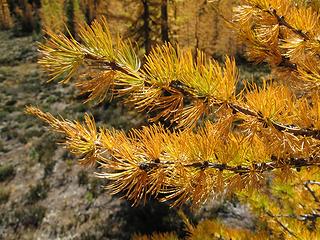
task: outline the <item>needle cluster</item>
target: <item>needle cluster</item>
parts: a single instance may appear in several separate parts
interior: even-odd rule
[[[261,221],[267,221],[266,231],[273,230],[273,236],[309,238],[320,234],[316,224],[319,218],[319,193],[315,190],[319,187],[320,145],[320,100],[319,89],[320,77],[319,12],[304,5],[297,5],[292,1],[248,0],[236,10],[233,23],[240,37],[248,46],[248,55],[252,60],[269,63],[277,73],[288,73],[288,77],[270,82],[264,81],[262,85],[249,84],[240,92],[236,91],[239,78],[235,61],[227,56],[224,65],[209,58],[202,51],[193,52],[168,44],[156,47],[147,55],[143,67],[136,53],[135,44],[122,40],[120,36],[112,38],[105,19],[95,20],[91,26],[83,25],[79,31],[80,42],[59,33],[48,32],[48,41],[40,46],[41,58],[39,62],[49,73],[52,80],[59,79],[63,82],[75,81],[75,86],[91,101],[101,102],[108,98],[119,97],[139,111],[150,113],[150,125],[127,133],[96,126],[94,119],[86,114],[83,123],[56,118],[34,107],[27,107],[27,112],[36,116],[50,125],[53,130],[65,136],[65,146],[79,157],[80,164],[101,168],[95,176],[109,180],[106,187],[114,194],[122,194],[134,204],[146,201],[150,196],[173,206],[179,206],[188,202],[197,207],[210,198],[237,192],[244,201],[252,203],[254,209],[260,213]],[[171,122],[171,129],[166,129],[160,124],[152,123],[160,120]],[[292,86],[292,81],[305,88],[298,93]],[[308,232],[304,232],[302,224],[311,223]]]

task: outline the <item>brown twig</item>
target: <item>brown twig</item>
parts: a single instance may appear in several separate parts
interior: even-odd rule
[[[293,168],[299,168],[309,166],[320,166],[319,159],[312,158],[308,159],[298,158],[290,158],[288,159],[278,159],[278,161],[267,162],[263,163],[257,163],[253,164],[249,167],[250,166],[240,166],[242,165],[234,166],[223,163],[218,163],[206,161],[202,161],[196,162],[189,164],[181,164],[185,167],[189,167],[196,168],[203,170],[208,169],[216,169],[220,171],[230,171],[239,174],[245,174],[251,172],[249,171],[254,171],[262,173],[262,172],[271,171],[276,169],[280,169],[288,165]],[[167,165],[171,165],[176,164],[176,162],[170,161],[161,161],[159,158],[151,162],[143,162],[139,163],[139,168],[147,172],[156,168],[162,167],[166,167]]]
[[[98,57],[92,54],[88,53],[87,52],[84,56],[84,58],[88,60],[92,60],[96,62],[94,63],[99,63],[106,67],[110,68],[110,70],[117,71],[121,72],[127,75],[133,77],[137,77],[134,75],[129,71],[125,68],[121,66],[117,63],[113,61],[107,61],[106,59]]]
[[[316,185],[320,186],[320,182],[309,180],[308,179],[308,184],[312,185]]]
[[[314,198],[315,202],[320,202],[319,199],[315,193],[310,187],[309,184],[310,186],[311,182],[309,179],[308,181],[304,182],[304,185],[305,187],[312,196]]]
[[[245,107],[240,106],[232,103],[231,104],[230,102],[229,107],[237,112],[250,116],[256,117],[257,119],[265,124],[272,124],[272,126],[278,130],[283,132],[287,132],[297,136],[305,136],[314,138],[320,140],[320,130],[314,129],[305,128],[301,128],[294,126],[290,126],[274,121],[266,121],[261,114],[256,113],[256,112]]]
[[[232,103],[228,103],[229,107],[235,111],[247,115],[255,117],[260,121],[265,124],[269,124],[271,123],[273,127],[280,131],[291,133],[298,136],[306,136],[315,138],[320,140],[320,130],[305,128],[301,128],[294,126],[288,126],[284,124],[273,121],[266,122],[262,115],[254,111],[245,107]],[[129,71],[115,62],[111,61],[107,61],[94,55],[88,53],[84,55],[86,59],[100,62],[114,71],[118,71],[123,73],[129,76],[136,77]],[[180,92],[185,96],[190,96],[195,98],[191,92],[191,89],[179,80],[175,80],[170,83],[169,87],[175,89]],[[224,102],[216,101],[216,105],[220,105],[224,104]],[[197,99],[205,99],[205,96],[198,96]],[[149,86],[150,84],[145,80],[145,85]]]
[[[293,126],[289,126],[273,121],[271,123],[277,130],[287,132],[297,136],[302,136],[311,137],[320,140],[320,130],[314,129],[304,128],[300,128]]]
[[[276,9],[270,8],[271,9],[266,11],[269,13],[277,19],[278,23],[280,26],[284,26],[291,30],[293,32],[301,37],[305,40],[310,40],[310,39],[306,33],[305,33],[301,30],[295,28],[286,21],[284,16],[282,16],[278,15]]]
[[[281,218],[294,218],[300,221],[314,221],[318,218],[320,218],[320,214],[318,213],[312,213],[310,214],[305,214],[297,215],[293,214],[287,215],[274,215],[274,217]]]
[[[267,215],[275,220],[283,229],[291,235],[294,236],[294,237],[299,239],[297,235],[295,234],[280,221],[278,220],[276,216],[275,216],[270,212],[266,212]]]

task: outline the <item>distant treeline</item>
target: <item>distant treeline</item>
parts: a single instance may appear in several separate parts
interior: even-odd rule
[[[146,53],[150,52],[152,46],[159,43],[166,42],[178,43],[183,48],[201,49],[211,56],[220,57],[226,54],[230,55],[234,55],[242,51],[230,29],[228,28],[225,20],[231,16],[232,10],[241,0],[217,0],[213,1],[205,0],[112,0],[0,0],[0,29],[13,29],[16,35],[20,35],[32,33],[43,33],[43,30],[48,30],[66,32],[66,26],[70,33],[77,38],[79,24],[83,22],[89,23],[93,20],[103,15],[107,18],[111,32],[120,32],[123,37],[136,41],[139,47]],[[320,5],[320,1],[300,0],[295,0],[300,4],[307,4],[315,8],[319,9]]]
[[[218,0],[213,2],[205,0],[196,1],[192,0],[175,1],[171,0],[57,0],[0,0],[1,7],[0,22],[1,29],[12,29],[18,34],[41,33],[45,30],[59,31],[66,32],[66,25],[72,35],[77,36],[79,24],[83,22],[89,23],[94,19],[100,16],[106,16],[111,30],[111,32],[120,32],[123,37],[133,39],[147,54],[155,44],[169,41],[175,43],[179,43],[181,47],[196,48],[200,49],[211,55],[221,56],[225,54],[234,55],[237,49],[235,44],[235,40],[221,15],[227,18],[231,16],[232,8],[238,0],[230,0],[226,1]]]

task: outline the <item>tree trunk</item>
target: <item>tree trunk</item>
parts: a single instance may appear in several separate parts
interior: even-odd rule
[[[143,6],[143,21],[144,41],[144,45],[146,54],[150,53],[151,48],[150,30],[151,31],[149,24],[150,18],[150,14],[148,0],[142,0]]]
[[[7,29],[9,29],[12,25],[12,21],[10,13],[9,6],[7,0],[0,0],[0,28]]]
[[[161,7],[161,33],[162,41],[165,42],[169,42],[169,34],[168,17],[167,0],[162,0]]]

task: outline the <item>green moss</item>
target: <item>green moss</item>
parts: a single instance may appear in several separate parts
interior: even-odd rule
[[[0,182],[1,182],[12,179],[14,177],[15,173],[14,167],[11,165],[3,165],[1,166],[0,167]]]

